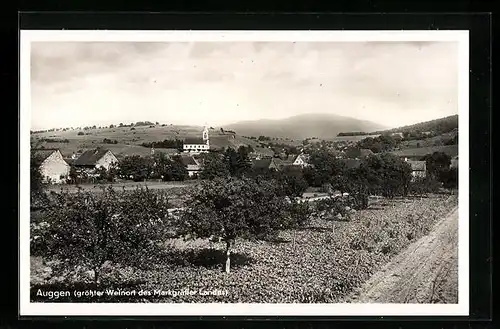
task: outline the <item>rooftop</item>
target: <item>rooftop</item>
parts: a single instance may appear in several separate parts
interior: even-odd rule
[[[265,158],[261,159],[255,160],[252,162],[252,166],[256,169],[268,169],[271,164],[273,161],[273,159],[271,158]]]
[[[187,138],[184,140],[184,144],[206,144],[206,140],[205,142],[202,138]]]
[[[110,150],[101,148],[97,148],[97,149],[88,150],[81,154],[73,163],[77,166],[93,166]]]
[[[57,149],[31,149],[31,156],[34,157],[38,157],[42,162],[46,159],[52,154],[57,151],[60,151]]]
[[[407,162],[409,163],[413,171],[425,171],[426,169],[426,161],[416,161],[408,160]]]
[[[182,156],[181,158],[184,165],[188,166],[189,165],[195,165],[193,166],[199,165],[195,159],[193,157],[189,156]]]

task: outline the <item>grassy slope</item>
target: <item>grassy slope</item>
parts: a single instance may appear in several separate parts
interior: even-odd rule
[[[411,148],[392,152],[394,154],[401,156],[424,156],[428,154],[431,154],[435,152],[443,152],[447,154],[452,157],[457,156],[458,154],[458,145],[450,145],[446,146],[439,146],[429,147]]]
[[[64,156],[70,156],[73,152],[83,149],[94,148],[100,146],[110,149],[116,155],[146,155],[150,154],[150,149],[139,145],[145,142],[150,142],[161,141],[167,139],[183,139],[189,137],[201,137],[202,127],[180,126],[156,126],[151,129],[149,126],[137,127],[132,131],[130,127],[118,128],[106,128],[84,131],[90,135],[77,135],[80,130],[46,132],[32,135],[32,139],[68,139],[70,143],[51,143],[43,142],[42,145],[46,148],[59,148]],[[236,135],[234,139],[229,135],[220,135],[217,131],[212,131],[210,138],[211,145],[218,147],[224,147],[246,145],[257,147],[258,142]],[[118,144],[102,144],[104,138],[118,141]]]

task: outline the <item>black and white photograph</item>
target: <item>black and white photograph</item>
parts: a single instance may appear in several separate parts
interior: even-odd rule
[[[184,31],[128,32],[92,31],[21,31],[21,210],[20,225],[21,311],[27,314],[82,315],[207,315],[382,315],[468,315],[468,32],[459,31],[392,32],[310,31],[208,32]]]

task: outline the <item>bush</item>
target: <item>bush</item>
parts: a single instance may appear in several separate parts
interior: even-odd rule
[[[452,189],[458,188],[458,169],[456,168],[447,168],[449,169],[445,169],[440,172],[439,180],[443,183],[443,187],[445,188]]]
[[[440,182],[430,175],[426,177],[420,177],[416,178],[410,183],[409,188],[409,194],[414,195],[421,196],[430,193],[434,193],[438,192],[441,186]]]

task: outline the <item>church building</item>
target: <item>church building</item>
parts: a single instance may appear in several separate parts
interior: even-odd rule
[[[208,152],[210,148],[209,141],[209,131],[207,126],[205,126],[205,127],[202,134],[202,138],[187,138],[184,140],[183,147],[183,151],[188,153],[195,154]]]

